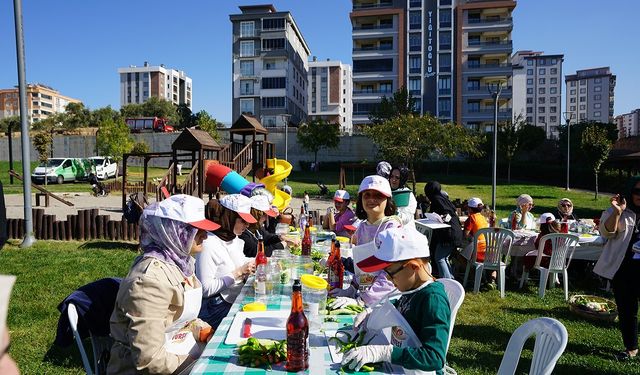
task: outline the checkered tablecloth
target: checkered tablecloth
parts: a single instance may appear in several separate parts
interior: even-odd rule
[[[254,301],[253,278],[250,278],[245,285],[226,317],[224,318],[193,368],[191,374],[224,374],[229,375],[252,374],[264,374],[268,371],[264,368],[254,368],[237,365],[236,345],[226,345],[224,342],[235,315],[241,309],[243,305]],[[310,354],[309,363],[309,369],[304,373],[325,375],[332,374],[339,374],[341,365],[332,362],[324,334],[324,330],[335,330],[352,324],[353,316],[336,316],[338,322],[322,322],[322,329],[318,332],[310,332],[309,337]],[[267,310],[291,310],[291,285],[274,287],[274,294],[268,298],[267,305]],[[268,373],[272,374],[287,373],[282,362],[280,365],[275,365]],[[366,374],[375,374],[384,373],[390,369],[385,367],[380,370],[385,372],[372,372]]]

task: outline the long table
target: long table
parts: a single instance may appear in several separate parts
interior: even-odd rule
[[[236,345],[228,345],[224,343],[228,332],[236,313],[241,310],[242,306],[255,300],[253,285],[253,277],[250,277],[227,315],[223,320],[208,343],[205,349],[192,369],[191,374],[230,374],[234,375],[247,374],[262,374],[267,373],[267,369],[241,366],[237,362]],[[341,364],[332,362],[324,332],[330,330],[335,330],[352,324],[354,316],[335,316],[339,322],[322,322],[322,329],[318,332],[309,332],[309,368],[305,373],[313,374],[334,375],[340,372]],[[275,285],[274,294],[268,298],[267,310],[291,310],[291,285]],[[273,374],[286,374],[284,362],[273,367],[268,373]],[[384,366],[380,372],[371,372],[367,374],[390,373],[390,366]]]

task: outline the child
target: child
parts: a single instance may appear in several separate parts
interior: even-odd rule
[[[303,205],[305,213],[306,214],[308,215],[309,213],[309,206],[310,198],[307,191],[304,191],[303,201]]]
[[[559,233],[561,228],[559,224],[552,213],[544,213],[539,217],[540,231],[534,243],[536,249],[529,252],[525,255],[524,262],[524,268],[527,272],[531,270],[535,264],[537,258],[540,239],[546,234],[555,233]],[[541,260],[541,266],[548,267],[551,254],[552,256],[552,244],[549,240],[544,244],[543,253],[544,255]]]
[[[484,206],[480,198],[473,197],[467,202],[469,215],[464,224],[463,229],[464,237],[472,241],[477,231],[480,229],[490,227],[486,219],[482,213]],[[479,262],[483,262],[486,248],[486,240],[484,236],[480,236],[477,241],[477,248],[476,261]],[[496,271],[492,271],[490,275],[489,284],[495,283],[496,277]],[[473,247],[473,242],[469,246]]]
[[[394,305],[406,320],[422,344],[419,348],[402,347],[391,345],[369,345],[359,347],[346,352],[341,364],[357,371],[365,364],[384,361],[403,366],[404,368],[425,371],[433,371],[437,374],[442,374],[445,365],[451,313],[448,298],[442,284],[434,282],[434,278],[427,269],[429,252],[427,238],[412,228],[390,228],[377,235],[377,249],[374,255],[358,263],[359,267],[368,272],[384,270],[388,277],[403,295]],[[354,323],[354,327],[362,326],[368,311],[359,314]],[[400,328],[392,327],[392,338],[406,336],[406,334],[398,336]]]

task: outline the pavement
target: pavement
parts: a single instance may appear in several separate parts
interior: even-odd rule
[[[35,206],[35,194],[32,194],[31,201],[33,208],[45,208],[45,214],[54,215],[60,220],[65,220],[67,215],[76,214],[78,210],[85,209],[98,209],[100,215],[109,215],[112,220],[119,220],[122,216],[122,195],[117,193],[109,195],[105,197],[95,197],[88,193],[82,193],[74,192],[72,193],[57,193],[58,196],[74,204],[74,206],[68,206],[57,200],[51,198],[49,207],[39,207]],[[12,194],[10,195],[5,195],[5,201],[7,218],[24,218],[24,199],[22,194]],[[327,198],[317,198],[311,197],[309,205],[310,210],[326,210],[326,208],[333,205],[332,201]],[[300,212],[300,208],[302,205],[302,198],[292,198],[290,205],[296,215]],[[150,203],[156,199],[150,198]],[[44,199],[41,199],[41,203],[44,204]]]

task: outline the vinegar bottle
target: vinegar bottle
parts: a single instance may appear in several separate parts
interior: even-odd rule
[[[257,301],[265,302],[267,295],[267,258],[265,254],[264,248],[264,244],[263,239],[260,233],[258,231],[257,235],[258,241],[258,249],[255,261],[256,266],[254,288],[255,286],[255,297]]]
[[[344,267],[341,259],[340,244],[337,240],[333,243],[332,255],[329,261],[328,268],[328,276],[329,290],[338,289],[343,289]]]
[[[307,221],[305,228],[301,246],[301,255],[304,256],[310,256],[311,254],[312,240],[311,241],[310,228],[309,224]]]
[[[302,294],[301,289],[302,287],[299,279],[296,279],[293,284],[292,303],[291,312],[287,320],[286,326],[287,338],[287,358],[286,369],[290,372],[296,372],[308,369],[308,328],[308,322],[303,310]]]

